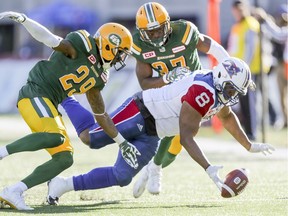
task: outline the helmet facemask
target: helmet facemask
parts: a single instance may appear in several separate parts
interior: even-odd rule
[[[231,82],[224,82],[222,86],[220,85],[216,85],[218,100],[223,104],[227,106],[232,106],[239,102],[239,96],[240,92],[238,91],[237,90],[235,85]]]
[[[170,23],[169,19],[168,21],[165,22],[159,25],[159,24],[154,27],[145,28],[139,29],[141,37],[142,40],[156,47],[160,47],[164,45],[166,42],[171,32]],[[156,38],[155,36],[156,34]],[[160,36],[157,36],[158,35]]]
[[[115,56],[114,58],[111,62],[110,64],[112,68],[113,65],[115,67],[113,68],[117,71],[118,71],[125,67],[126,65],[125,60],[126,62],[127,57],[132,53],[126,49],[124,49],[120,47],[116,47],[112,49],[113,55],[115,52]]]

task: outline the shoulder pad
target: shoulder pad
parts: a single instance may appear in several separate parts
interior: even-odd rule
[[[137,55],[141,55],[140,54],[142,50],[140,47],[139,47],[134,43],[133,42],[132,49],[131,50],[133,54]]]
[[[184,35],[182,39],[182,43],[186,45],[188,45],[191,39],[192,35],[195,30],[197,30],[197,28],[192,22],[188,21],[186,21],[186,29]]]
[[[85,30],[79,30],[74,33],[78,34],[85,46],[87,52],[90,52],[92,49],[92,45],[89,39],[90,34]]]

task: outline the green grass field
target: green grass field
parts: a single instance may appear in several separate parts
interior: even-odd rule
[[[129,186],[121,188],[115,187],[92,191],[70,192],[60,198],[61,206],[51,206],[43,205],[47,191],[46,183],[28,190],[25,194],[25,199],[27,204],[35,208],[33,212],[21,212],[9,209],[0,209],[0,215],[50,215],[64,216],[73,215],[99,215],[110,216],[114,215],[133,216],[163,216],[220,215],[234,216],[288,215],[288,171],[287,130],[278,131],[268,130],[268,141],[277,148],[273,155],[265,156],[261,154],[252,154],[246,151],[224,132],[215,135],[211,128],[202,128],[199,133],[198,141],[212,163],[225,166],[220,173],[222,179],[230,171],[236,168],[244,167],[250,170],[249,183],[245,191],[237,197],[226,199],[221,197],[216,187],[206,174],[188,155],[184,149],[173,164],[163,171],[162,192],[159,196],[151,196],[147,191],[138,200],[132,197],[132,188],[137,175]],[[113,165],[118,150],[116,145],[109,146],[99,150],[91,150],[82,144],[75,135],[74,131],[70,124],[67,124],[68,131],[73,141],[75,150],[75,162],[73,166],[61,174],[63,176],[84,173],[96,167]],[[27,175],[38,165],[49,159],[48,154],[44,151],[14,154],[0,161],[0,191],[4,187],[20,180]],[[29,130],[21,118],[17,116],[0,116],[0,145],[4,145],[29,133]]]

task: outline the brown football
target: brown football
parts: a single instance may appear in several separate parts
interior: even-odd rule
[[[247,170],[243,168],[238,168],[240,169],[236,169],[228,173],[225,178],[224,184],[222,187],[221,196],[225,198],[228,198],[236,196],[240,194],[246,187],[249,181],[248,178],[247,174],[248,172]]]

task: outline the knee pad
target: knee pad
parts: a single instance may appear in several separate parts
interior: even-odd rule
[[[68,168],[73,165],[74,159],[73,161],[73,156],[72,152],[68,151],[64,151],[66,152],[61,152],[57,153],[52,156],[53,160],[57,161],[57,163],[62,170],[64,170]]]
[[[115,173],[114,171],[117,180],[120,187],[126,186],[130,184],[132,180],[133,176],[129,171],[123,170],[118,170],[116,167],[115,169]]]

